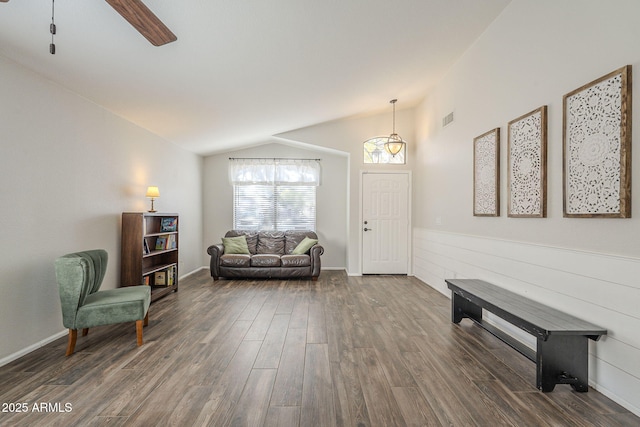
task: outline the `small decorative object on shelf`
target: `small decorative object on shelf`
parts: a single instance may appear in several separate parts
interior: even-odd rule
[[[179,216],[175,213],[156,213],[124,212],[122,218],[121,282],[121,286],[131,286],[143,284],[151,286],[152,292],[150,298],[154,301],[170,292],[178,290],[178,282]]]
[[[159,271],[155,273],[154,281],[154,285],[159,286],[167,286],[167,278],[166,280],[167,275],[167,271]]]

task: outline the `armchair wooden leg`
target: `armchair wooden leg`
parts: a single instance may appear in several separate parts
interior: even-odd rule
[[[73,329],[69,329],[68,342],[68,344],[66,352],[66,356],[71,356],[69,355],[73,354],[77,338],[77,330]]]
[[[145,327],[148,326],[149,322],[149,313],[147,310],[147,312],[144,319],[144,325]]]
[[[83,337],[88,335],[89,328],[83,328],[82,333],[82,335]]]
[[[143,343],[143,330],[144,320],[142,319],[136,321],[137,344],[140,347]]]

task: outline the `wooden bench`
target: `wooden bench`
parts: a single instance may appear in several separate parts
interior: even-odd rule
[[[536,387],[544,392],[551,392],[557,384],[570,384],[575,391],[588,392],[588,339],[598,341],[601,336],[607,334],[606,330],[568,314],[562,312],[481,280],[469,279],[447,279],[446,282],[452,293],[452,323],[458,323],[464,318],[469,318],[536,363]],[[536,337],[537,341],[537,351],[533,350],[502,330],[484,321],[482,317],[483,309],[494,314]]]

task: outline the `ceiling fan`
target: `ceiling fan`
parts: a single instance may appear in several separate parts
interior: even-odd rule
[[[177,38],[161,20],[140,0],[105,0],[110,5],[126,20],[151,43],[156,46],[160,46],[177,40]],[[0,0],[0,2],[7,2],[10,0]]]
[[[171,31],[141,0],[105,0],[110,5],[151,43],[156,46],[160,46],[177,40],[177,38]]]

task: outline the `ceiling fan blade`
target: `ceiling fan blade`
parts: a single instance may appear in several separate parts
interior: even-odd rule
[[[160,46],[178,39],[147,6],[139,0],[105,0],[110,5],[151,43],[156,46]]]
[[[7,2],[10,0],[0,0],[0,2]]]

